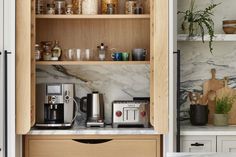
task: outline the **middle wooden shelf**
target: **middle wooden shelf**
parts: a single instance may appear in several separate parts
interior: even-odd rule
[[[36,65],[103,65],[107,64],[118,65],[130,65],[135,64],[133,65],[140,64],[150,64],[150,61],[38,61],[37,60]]]
[[[101,14],[97,15],[36,15],[36,19],[150,19],[150,14],[131,15],[127,14],[120,14],[108,15],[104,14]]]

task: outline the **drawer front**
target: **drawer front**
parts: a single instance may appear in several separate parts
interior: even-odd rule
[[[80,157],[78,156],[85,157],[121,157],[119,156],[126,157],[156,157],[156,148],[157,148],[155,140],[81,140],[29,140],[29,157]]]
[[[217,152],[236,152],[236,136],[217,136]]]
[[[182,136],[181,139],[181,151],[184,152],[216,152],[216,136]]]

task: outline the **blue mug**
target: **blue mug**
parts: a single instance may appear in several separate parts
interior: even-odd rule
[[[122,53],[120,52],[114,52],[111,56],[111,58],[115,61],[122,61]]]

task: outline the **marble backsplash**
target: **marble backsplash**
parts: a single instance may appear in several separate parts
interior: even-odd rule
[[[216,76],[218,79],[222,79],[226,76],[229,77],[229,86],[236,89],[236,61],[235,63],[236,57],[236,44],[233,42],[214,42],[214,49],[213,54],[209,53],[208,44],[207,42],[204,44],[200,42],[178,42],[178,47],[181,51],[181,105],[182,110],[188,110],[190,103],[187,96],[189,91],[202,92],[203,83],[207,80],[211,78],[210,69],[215,68],[216,70]]]
[[[181,50],[181,110],[188,110],[190,103],[187,96],[188,92],[191,91],[202,92],[203,82],[211,78],[210,69],[215,68],[217,73],[216,77],[219,79],[223,79],[225,76],[229,77],[229,86],[235,88],[236,88],[236,62],[235,64],[236,56],[236,46],[235,42],[213,42],[213,55],[209,51],[208,42],[203,43],[201,42],[182,42],[178,42],[178,49]],[[234,0],[229,0],[225,1],[221,0],[206,0],[208,1],[195,0],[195,8],[205,8],[212,2],[217,4],[219,3],[221,4],[214,9],[213,17],[215,34],[224,34],[222,27],[222,20],[232,20],[236,19],[235,9],[236,1]],[[178,0],[178,11],[183,11],[189,8],[191,0]],[[184,33],[181,30],[181,26],[183,19],[183,15],[178,15],[178,34]]]
[[[104,94],[105,108],[105,123],[110,124],[112,119],[112,102],[115,100],[131,100],[135,97],[150,97],[150,69],[149,65],[81,65],[77,66],[37,66],[37,83],[75,83],[75,91],[76,97],[80,98],[85,96],[93,91],[98,91]]]

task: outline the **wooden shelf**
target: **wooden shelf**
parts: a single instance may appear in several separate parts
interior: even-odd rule
[[[150,64],[150,61],[38,61],[37,60],[36,65],[104,65],[108,64],[115,65],[130,65],[135,64],[133,65],[142,64]]]
[[[236,34],[215,34],[215,38],[214,36],[213,41],[230,42],[236,41]],[[202,41],[202,37],[200,36],[189,37],[187,34],[179,34],[177,39],[179,40],[177,41]],[[210,37],[209,39],[209,35],[205,35],[204,38],[205,41],[209,41]]]
[[[36,19],[150,19],[150,15],[149,14],[135,15],[118,14],[114,15],[36,15]]]

